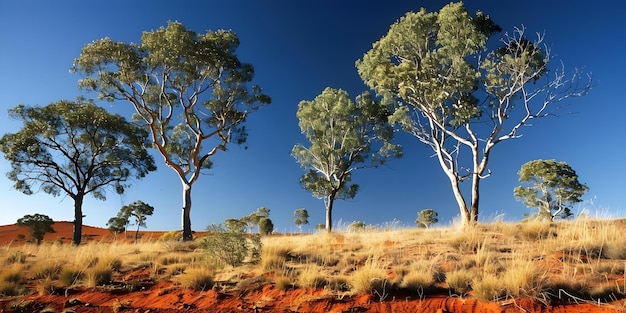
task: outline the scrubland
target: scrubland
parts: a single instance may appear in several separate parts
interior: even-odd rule
[[[176,288],[191,289],[198,291],[216,290],[241,294],[245,290],[269,285],[280,291],[301,290],[317,290],[308,296],[341,299],[367,294],[374,301],[406,301],[444,295],[461,299],[476,299],[483,302],[505,302],[523,298],[547,305],[564,302],[594,303],[600,307],[626,309],[626,220],[608,220],[579,219],[554,223],[532,222],[482,224],[470,229],[439,227],[430,229],[369,227],[363,231],[304,234],[278,234],[262,237],[262,248],[258,258],[249,254],[241,265],[232,266],[212,257],[212,251],[206,249],[199,238],[189,243],[164,239],[174,237],[167,233],[159,240],[143,240],[137,244],[119,241],[94,241],[78,246],[49,242],[40,245],[26,244],[8,244],[0,248],[0,260],[4,269],[0,274],[0,294],[6,298],[18,298],[27,295],[71,294],[83,289],[103,289],[120,293],[144,290],[160,282],[172,282],[157,292],[165,294]],[[119,309],[133,306],[118,302]]]

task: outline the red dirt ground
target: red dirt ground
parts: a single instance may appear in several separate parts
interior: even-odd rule
[[[600,304],[567,302],[553,305],[547,305],[528,299],[521,299],[484,303],[471,298],[452,297],[447,294],[428,296],[422,299],[407,297],[400,294],[389,294],[382,302],[377,295],[367,294],[359,296],[343,297],[325,295],[322,290],[301,289],[281,290],[266,282],[252,283],[245,290],[234,292],[222,292],[217,288],[203,292],[180,288],[172,282],[142,283],[140,290],[132,292],[112,287],[104,287],[67,290],[64,294],[46,295],[33,295],[18,297],[0,298],[0,312],[59,312],[70,313],[129,312],[152,313],[179,312],[366,312],[391,312],[395,313],[416,312],[445,312],[496,313],[521,312],[566,313],[585,312],[589,313],[612,312],[626,312],[625,303]],[[0,245],[12,245],[23,244],[26,239],[17,240],[19,233],[29,237],[28,228],[12,225],[0,226]],[[68,222],[56,222],[53,227],[56,233],[46,234],[45,240],[62,240],[68,243],[72,236],[72,224]],[[83,226],[83,235],[86,240],[114,240],[107,229]],[[164,232],[141,232],[144,238],[157,238]],[[135,277],[141,277],[141,273],[136,273]]]

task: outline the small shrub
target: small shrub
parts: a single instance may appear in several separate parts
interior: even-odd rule
[[[42,279],[49,278],[56,279],[62,267],[60,263],[56,261],[43,260],[35,263],[29,270],[30,275],[32,279]]]
[[[173,231],[167,232],[162,235],[158,238],[158,241],[182,241],[182,235],[183,231],[181,230],[175,230],[177,231]]]
[[[55,293],[58,287],[56,283],[56,281],[49,277],[43,279],[41,279],[37,282],[36,287],[37,292],[41,295],[51,295]]]
[[[59,277],[59,281],[63,287],[68,287],[74,285],[82,279],[84,275],[83,272],[77,269],[69,268],[64,268],[60,273]]]
[[[302,270],[299,274],[297,278],[297,283],[299,287],[308,288],[322,288],[328,284],[328,281],[325,276],[321,274],[318,268],[314,266],[309,266]]]
[[[204,268],[195,268],[193,269],[188,269],[183,273],[179,275],[176,279],[179,284],[184,288],[202,291],[207,290],[212,288],[214,284],[214,280],[213,275],[208,269]]]
[[[26,259],[28,255],[20,251],[16,251],[7,258],[6,263],[10,264],[19,263],[21,264],[25,263]]]
[[[464,295],[472,289],[472,283],[473,279],[468,273],[461,271],[453,271],[446,276],[446,282],[450,290],[454,293],[458,295]]]
[[[0,280],[4,282],[8,282],[19,283],[22,279],[22,268],[19,266],[12,266],[8,267],[5,267],[0,275]]]
[[[295,284],[291,278],[284,276],[279,276],[274,279],[275,287],[279,290],[285,291],[291,289],[295,286]]]
[[[3,281],[0,281],[0,296],[7,297],[20,295],[22,293],[22,289],[20,285],[14,282],[1,280]]]
[[[424,290],[428,289],[434,285],[433,273],[426,271],[425,272],[419,271],[411,271],[403,276],[400,285],[401,288],[407,289],[415,291],[416,290]]]
[[[242,264],[246,258],[255,263],[260,257],[260,251],[261,243],[258,235],[252,235],[248,239],[245,233],[227,230],[223,225],[212,225],[207,228],[208,234],[203,240],[202,244],[209,253],[209,257],[233,267],[236,267]]]
[[[120,301],[119,299],[116,299],[112,304],[111,308],[114,313],[120,312],[122,310],[128,309],[132,308],[131,301],[129,300],[124,300]]]
[[[106,284],[111,282],[113,273],[113,270],[110,265],[105,262],[99,262],[99,263],[85,272],[85,282],[88,287],[93,287]]]
[[[381,282],[387,279],[387,274],[385,268],[376,261],[370,258],[365,264],[365,265],[357,270],[349,276],[350,283],[352,291],[356,293],[368,293],[372,291],[375,287],[381,284]]]
[[[474,280],[472,284],[472,288],[474,292],[474,296],[479,300],[486,302],[493,301],[497,300],[506,294],[505,288],[499,278],[490,274],[479,279]]]

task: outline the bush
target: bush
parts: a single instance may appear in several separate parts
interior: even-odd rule
[[[63,269],[60,274],[59,276],[59,280],[62,285],[62,287],[68,287],[74,285],[83,278],[83,272],[77,269]]]
[[[182,230],[175,230],[177,231],[172,231],[164,233],[164,234],[159,237],[158,241],[182,241]]]
[[[209,257],[218,261],[234,267],[241,265],[247,257],[250,261],[255,262],[259,260],[261,243],[258,235],[249,235],[249,239],[243,232],[237,231],[229,231],[222,225],[212,225],[207,228],[208,235],[203,240],[202,244],[209,253]]]
[[[446,276],[446,282],[450,290],[459,295],[464,295],[472,289],[472,277],[468,273],[461,271],[453,271]]]
[[[176,278],[181,287],[200,291],[204,291],[212,288],[214,284],[214,280],[213,275],[208,269],[204,268],[185,269],[185,272],[181,274]]]

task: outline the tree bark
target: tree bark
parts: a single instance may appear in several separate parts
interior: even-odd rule
[[[189,241],[193,240],[193,236],[191,228],[191,220],[190,216],[191,204],[191,185],[183,183],[183,199],[182,218],[182,222],[183,232],[182,237],[183,241]]]
[[[332,212],[334,200],[334,195],[330,195],[332,196],[329,196],[326,205],[326,231],[330,233],[332,230]]]
[[[82,207],[84,195],[79,194],[74,197],[74,210],[75,214],[73,234],[73,244],[77,246],[81,244],[82,230],[83,220]]]

